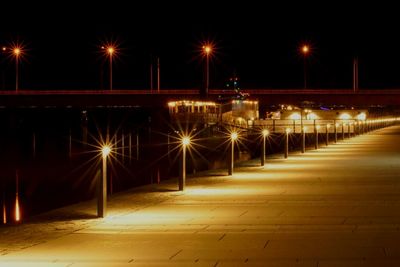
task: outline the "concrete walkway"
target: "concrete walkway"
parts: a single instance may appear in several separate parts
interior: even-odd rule
[[[259,160],[251,161],[236,169],[232,177],[224,176],[224,170],[202,173],[208,177],[189,178],[187,189],[184,193],[176,192],[176,184],[168,183],[143,187],[113,196],[110,202],[109,216],[105,219],[95,219],[95,202],[77,204],[39,216],[33,222],[15,227],[0,228],[0,266],[219,266],[311,266],[315,267],[366,266],[400,266],[400,126],[380,130],[304,154],[291,154],[289,159],[269,159],[264,168],[258,166]]]

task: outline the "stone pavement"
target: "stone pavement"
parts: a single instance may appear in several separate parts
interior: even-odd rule
[[[400,127],[396,126],[377,131],[303,154],[294,153],[286,160],[280,158],[268,159],[265,167],[259,167],[259,160],[249,161],[236,168],[233,177],[225,176],[225,170],[209,171],[188,179],[187,189],[184,193],[176,191],[177,185],[173,181],[141,187],[113,196],[109,203],[109,216],[105,219],[95,219],[95,202],[80,203],[37,216],[32,222],[15,227],[0,228],[0,266],[80,266],[267,266],[311,266],[315,267],[368,266],[400,266]]]

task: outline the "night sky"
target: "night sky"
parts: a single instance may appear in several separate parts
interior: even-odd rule
[[[103,41],[110,40],[118,41],[120,49],[119,58],[114,65],[114,89],[148,89],[150,85],[149,79],[150,61],[160,56],[162,89],[199,88],[202,83],[205,63],[200,54],[202,41],[214,41],[217,50],[210,66],[210,88],[223,88],[228,78],[236,72],[242,89],[265,88],[301,88],[303,84],[303,59],[298,47],[305,42],[311,45],[311,54],[307,61],[308,80],[309,88],[352,88],[352,63],[354,56],[359,58],[360,88],[400,88],[400,22],[394,6],[363,5],[354,7],[336,2],[315,5],[284,3],[279,5],[257,2],[236,5],[232,3],[220,4],[205,1],[180,3],[132,2],[130,7],[124,2],[111,2],[107,5],[99,2],[85,3],[67,1],[50,5],[34,4],[19,4],[15,6],[2,5],[0,40],[2,46],[16,41],[23,42],[27,49],[25,58],[20,67],[20,88],[33,90],[48,89],[95,89],[106,88],[108,83],[106,60],[99,51]],[[0,86],[1,90],[14,90],[14,61],[3,54],[0,58],[1,70],[5,77]],[[101,75],[103,68],[103,86]]]

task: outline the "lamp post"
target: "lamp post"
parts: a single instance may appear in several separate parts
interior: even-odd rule
[[[284,156],[285,159],[288,158],[289,146],[289,134],[291,131],[291,129],[290,128],[286,128],[285,133],[285,141]]]
[[[13,49],[13,53],[15,57],[15,62],[16,66],[15,64],[16,70],[16,92],[18,92],[19,86],[19,58],[21,53],[21,49],[20,47],[16,47],[14,48]]]
[[[234,164],[234,148],[235,142],[238,138],[238,133],[236,132],[232,132],[230,135],[231,142],[231,146],[229,159],[228,170],[228,175],[232,175],[233,174]]]
[[[342,140],[346,139],[345,138],[345,129],[344,131],[345,122],[342,122]]]
[[[310,50],[309,46],[308,45],[304,45],[301,47],[301,51],[303,55],[303,59],[304,63],[303,67],[304,81],[304,89],[308,88],[307,87],[307,81],[306,64],[306,57],[308,54]]]
[[[305,150],[306,144],[305,146],[306,140],[306,134],[307,128],[308,127],[304,126],[301,131],[302,131],[302,148],[301,152],[304,153],[305,153],[305,152],[306,148]]]
[[[182,152],[182,162],[179,179],[179,191],[183,191],[185,187],[186,177],[186,152],[187,146],[189,146],[191,142],[190,137],[186,136],[185,136],[181,138]]]
[[[107,159],[110,153],[111,153],[111,149],[109,145],[104,145],[101,150],[102,158],[102,172],[98,182],[98,198],[97,213],[98,217],[102,217],[102,218],[106,216],[107,200]]]
[[[329,143],[329,134],[330,124],[327,124],[326,127],[326,139],[325,142],[327,147]]]
[[[209,85],[209,57],[212,51],[212,46],[210,45],[205,45],[201,48],[203,48],[203,51],[206,57],[206,75],[205,92],[206,96],[208,95]]]
[[[113,87],[112,70],[112,58],[115,51],[114,47],[111,46],[107,48],[107,52],[109,56],[109,70],[110,86],[110,90],[111,92]]]
[[[334,126],[334,141],[336,144],[338,139],[337,138],[337,129],[339,125],[340,124],[335,122],[337,121],[335,119]]]
[[[263,142],[262,141],[261,157],[260,155],[261,162],[261,166],[264,166],[265,164],[266,145],[266,139],[269,134],[269,131],[266,129],[265,128],[262,132]]]
[[[319,145],[318,138],[319,133],[320,125],[316,125],[315,128],[315,149],[318,149]]]

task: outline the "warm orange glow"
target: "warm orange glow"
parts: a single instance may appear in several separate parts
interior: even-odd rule
[[[20,211],[19,198],[17,193],[15,203],[15,221],[18,222],[21,220],[21,215]]]
[[[309,51],[309,46],[307,45],[303,45],[301,49],[301,51],[304,53],[302,54],[307,54]]]
[[[265,129],[262,131],[262,135],[265,137],[269,135],[269,130]]]
[[[115,51],[114,47],[108,47],[107,50],[108,54],[112,55]]]
[[[204,51],[207,55],[211,53],[212,49],[213,48],[209,45],[205,45],[204,47],[203,45],[203,49]]]
[[[286,130],[286,134],[288,134],[292,131],[291,130],[290,128],[286,128],[285,132]]]
[[[318,130],[320,130],[321,126],[319,125],[317,125],[316,128]]]
[[[6,51],[7,48],[6,47],[2,47],[2,51]]]
[[[19,56],[21,53],[21,49],[17,47],[13,49],[13,51],[14,55]]]

